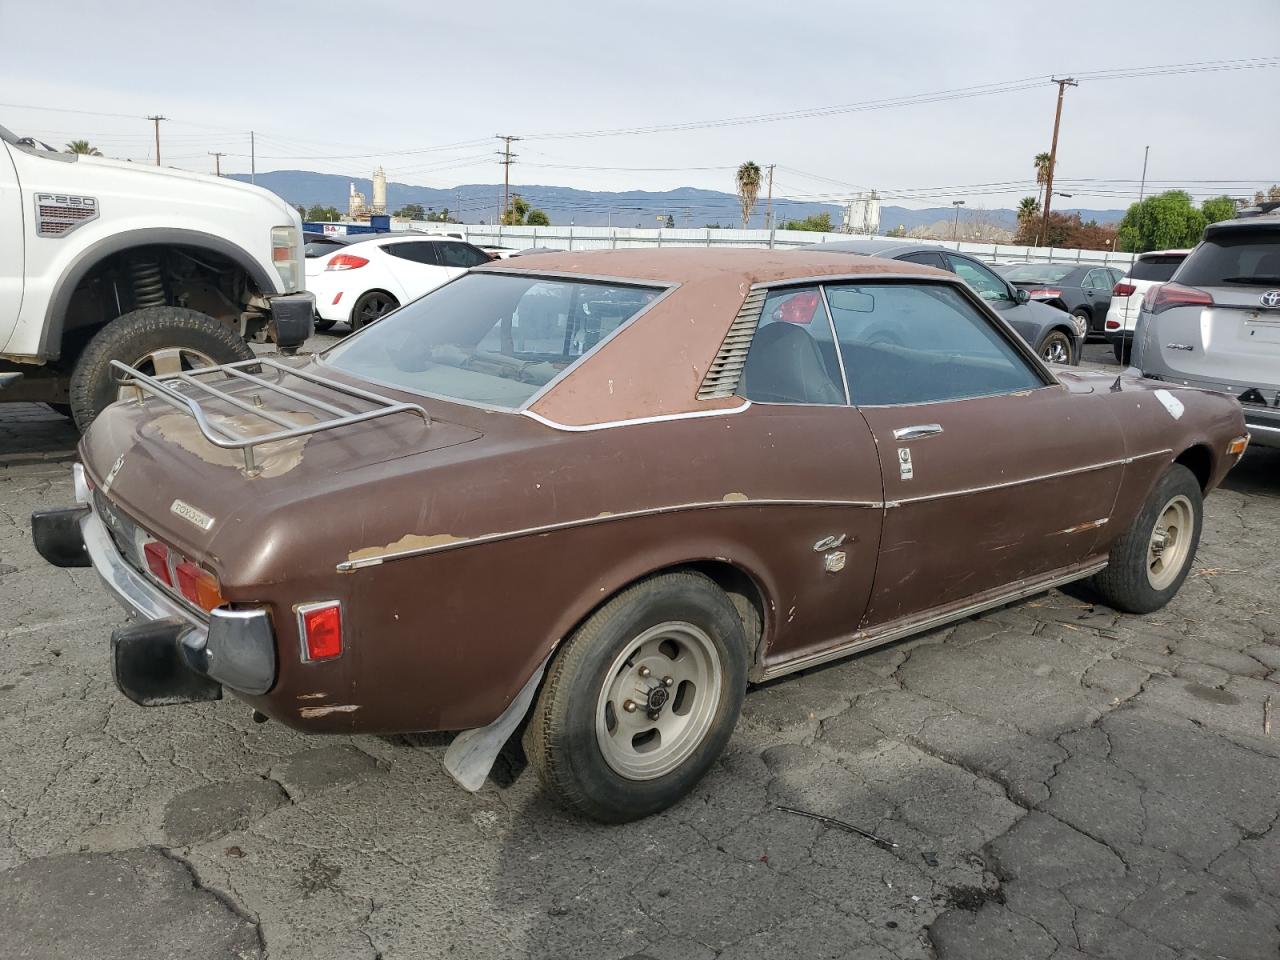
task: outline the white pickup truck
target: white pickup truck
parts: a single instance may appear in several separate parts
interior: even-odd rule
[[[235,181],[183,171],[55,151],[0,127],[0,401],[40,401],[72,417],[82,431],[119,393],[110,363],[115,359],[158,376],[253,357],[249,342],[273,341],[286,353],[297,349],[313,329],[313,297],[305,292],[299,212],[269,191]]]

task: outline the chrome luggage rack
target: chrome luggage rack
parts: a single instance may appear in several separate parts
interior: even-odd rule
[[[121,385],[135,388],[138,403],[148,394],[192,416],[205,439],[217,447],[242,451],[247,474],[254,477],[261,472],[254,455],[255,447],[401,413],[412,413],[422,418],[424,427],[432,422],[426,410],[418,404],[402,402],[281,363],[266,357],[195,369],[154,377],[113,359],[110,365],[125,375]],[[260,392],[253,392],[251,402],[217,388],[201,379],[213,375],[250,383],[261,391],[285,397],[329,416],[314,423],[300,425],[266,408]],[[220,423],[212,422],[195,394],[196,390],[206,395],[205,399],[219,401],[282,429],[254,436],[248,436]],[[376,405],[371,409],[349,410],[283,386],[281,381],[287,376],[322,386],[331,391]],[[275,383],[249,372],[244,368],[269,368],[277,373]],[[174,384],[186,385],[191,392],[180,391]]]

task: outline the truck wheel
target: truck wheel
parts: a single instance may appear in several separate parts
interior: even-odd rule
[[[525,752],[544,785],[569,809],[602,822],[623,823],[657,813],[687,795],[720,755],[733,732],[745,693],[748,664],[747,639],[732,600],[709,579],[695,572],[661,574],[624,590],[592,615],[570,638],[552,662],[524,736]]]
[[[109,323],[92,338],[73,369],[69,387],[70,404],[77,427],[83,432],[103,409],[118,398],[117,376],[109,361],[120,360],[146,373],[163,375],[199,367],[252,359],[254,353],[235,330],[207,315],[185,308],[159,306],[139,309],[123,315]]]
[[[1173,464],[1156,485],[1136,520],[1111,550],[1108,566],[1094,577],[1094,585],[1111,607],[1128,613],[1143,614],[1160,609],[1176,594],[1189,572],[1200,538],[1203,516],[1201,489],[1195,476],[1183,465]]]

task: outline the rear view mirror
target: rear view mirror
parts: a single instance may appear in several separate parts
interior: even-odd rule
[[[868,313],[874,312],[875,306],[875,297],[871,294],[855,288],[828,287],[826,292],[828,301],[832,309],[851,312]]]
[[[1030,301],[1030,297],[1029,292],[1021,288],[1015,288],[1014,298],[1018,304],[1024,304]]]

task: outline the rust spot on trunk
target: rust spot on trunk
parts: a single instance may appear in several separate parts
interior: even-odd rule
[[[348,561],[361,561],[380,558],[405,551],[429,548],[463,541],[468,539],[450,534],[439,534],[427,535],[407,534],[398,540],[383,546],[366,547],[349,553]]]

